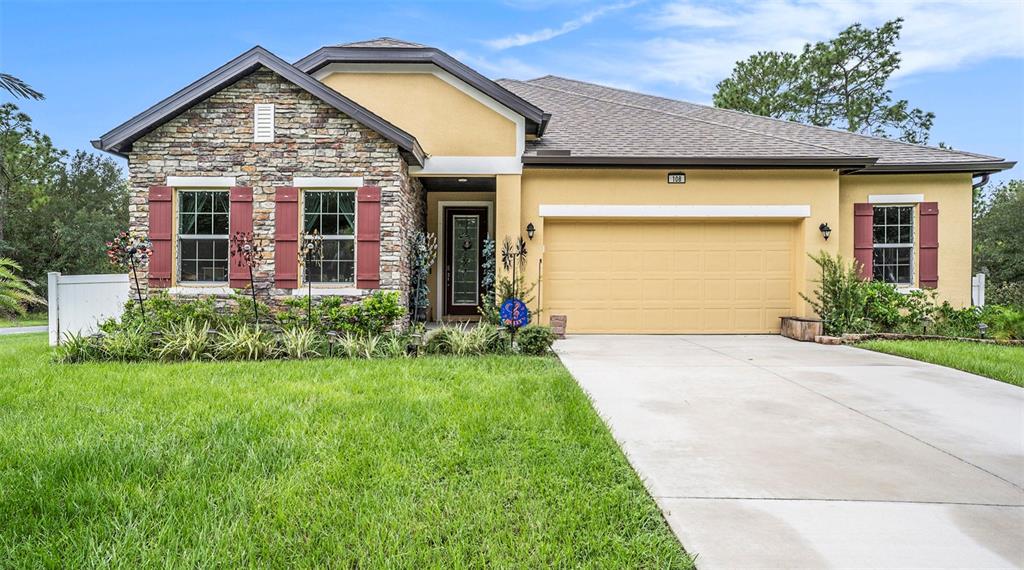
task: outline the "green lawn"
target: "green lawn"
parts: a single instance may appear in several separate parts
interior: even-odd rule
[[[523,357],[435,358],[408,360],[236,363],[55,365],[50,363],[44,334],[0,338],[0,567],[310,567],[506,567],[685,568],[693,566],[583,393],[556,359]]]
[[[860,347],[946,366],[984,376],[1019,386],[1024,386],[1024,346],[1013,346],[937,340],[912,341],[908,340],[872,340],[858,344]]]
[[[46,313],[30,313],[23,317],[0,317],[0,328],[44,325],[48,325],[48,317]]]

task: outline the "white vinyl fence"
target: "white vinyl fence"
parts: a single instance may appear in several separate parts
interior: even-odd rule
[[[65,276],[57,272],[49,272],[48,281],[49,342],[51,346],[58,344],[67,334],[86,334],[96,332],[98,323],[111,317],[118,317],[122,314],[124,305],[130,294],[128,274],[110,274]]]
[[[984,273],[980,273],[972,277],[972,306],[983,307],[985,304],[985,298],[986,276]]]

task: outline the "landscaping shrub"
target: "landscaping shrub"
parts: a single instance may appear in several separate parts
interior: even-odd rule
[[[158,343],[156,354],[162,360],[193,360],[209,359],[213,357],[214,345],[214,340],[208,329],[208,321],[196,321],[193,317],[189,317],[180,323],[171,323],[170,328],[163,334]]]
[[[971,338],[980,336],[979,325],[981,321],[981,313],[978,308],[970,307],[959,309],[955,308],[946,301],[942,305],[934,306],[930,312],[931,325],[925,326],[923,332],[930,335],[964,338]]]
[[[102,353],[99,348],[98,341],[98,337],[91,337],[71,333],[73,334],[66,334],[61,344],[57,346],[54,355],[55,362],[63,363],[80,363],[102,359]]]
[[[986,323],[989,327],[989,336],[999,340],[1024,340],[1024,309],[1013,307],[987,306],[983,317]]]
[[[359,335],[381,335],[390,330],[405,313],[405,309],[401,306],[399,293],[392,291],[376,291],[360,302],[348,304],[341,297],[325,297],[313,307],[313,323],[326,331],[344,332]],[[306,308],[293,304],[284,311],[284,322],[303,322]]]
[[[988,284],[986,292],[986,302],[995,305],[1001,305],[1012,306],[1024,309],[1024,281],[1016,281],[1014,282],[1004,282],[996,284]]]
[[[182,324],[189,319],[196,323],[207,323],[208,327],[218,328],[225,319],[224,315],[218,313],[212,297],[185,301],[175,300],[164,291],[157,291],[152,293],[144,300],[145,319],[137,302],[131,300],[125,303],[125,308],[120,320],[110,319],[100,324],[100,329],[106,333],[113,333],[125,327],[142,327],[152,331],[165,331],[175,324]]]
[[[520,352],[530,355],[545,355],[549,353],[553,344],[556,339],[555,333],[549,327],[540,325],[530,325],[519,330],[516,336],[516,343]]]
[[[280,349],[282,354],[288,358],[297,359],[316,357],[321,355],[323,340],[322,336],[316,329],[303,326],[295,326],[283,330],[280,336]]]
[[[409,339],[406,335],[390,334],[383,337],[378,346],[378,356],[386,358],[400,358],[409,356],[408,348],[409,344]]]
[[[260,360],[274,357],[278,353],[277,341],[270,333],[259,327],[247,324],[231,325],[218,333],[218,338],[216,342],[216,353],[219,358],[245,360]]]
[[[799,295],[810,304],[822,320],[825,335],[839,335],[846,333],[868,332],[872,326],[865,316],[865,308],[868,295],[868,283],[860,278],[858,262],[847,263],[840,255],[833,256],[826,252],[822,252],[818,255],[809,255],[821,269],[821,277],[811,299],[802,293]]]
[[[932,305],[932,298],[923,291],[900,292],[892,284],[876,281],[865,282],[866,295],[865,300],[864,316],[870,323],[870,328],[890,332],[901,332],[908,333],[920,330],[924,321],[929,315]]]
[[[143,326],[126,326],[112,333],[106,334],[100,338],[99,347],[104,359],[118,361],[138,361],[145,360],[151,357],[152,334]]]

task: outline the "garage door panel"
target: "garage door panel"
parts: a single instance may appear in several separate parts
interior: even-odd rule
[[[642,222],[579,222],[555,221],[546,223],[543,298],[548,314],[567,314],[569,332],[657,332],[777,332],[781,315],[791,314],[794,257],[792,241],[795,234],[793,223],[763,222],[703,222],[662,220]]]

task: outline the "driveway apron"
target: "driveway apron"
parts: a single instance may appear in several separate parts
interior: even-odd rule
[[[696,555],[698,568],[939,567],[1024,567],[1024,389],[967,373],[851,347],[801,343],[778,336],[606,336],[574,336],[555,344],[559,356],[592,400],[687,550]]]

